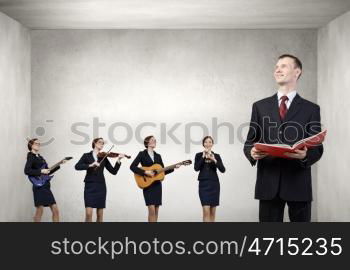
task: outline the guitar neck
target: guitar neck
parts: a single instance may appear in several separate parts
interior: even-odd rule
[[[172,170],[173,169],[178,165],[182,164],[182,162],[180,162],[175,164],[174,164],[163,168],[158,170],[158,173],[165,171]]]
[[[55,169],[62,164],[63,160],[62,160],[58,162],[57,163],[50,167],[49,168],[50,172],[51,171]]]

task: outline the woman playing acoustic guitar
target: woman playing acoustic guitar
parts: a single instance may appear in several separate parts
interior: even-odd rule
[[[130,169],[136,174],[143,176],[154,176],[154,172],[150,171],[144,170],[138,167],[139,163],[144,167],[149,167],[155,164],[160,164],[163,168],[164,165],[160,154],[157,153],[153,150],[156,146],[156,140],[154,136],[149,136],[144,139],[144,145],[146,149],[140,152],[130,166]],[[148,208],[148,222],[157,222],[158,220],[159,207],[162,203],[162,185],[161,181],[155,181],[152,185],[148,187],[143,189],[143,192],[145,203]],[[173,169],[165,171],[165,175],[174,171],[175,170]],[[176,165],[175,168],[179,168],[181,165]]]

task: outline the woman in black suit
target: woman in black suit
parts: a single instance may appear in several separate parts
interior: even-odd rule
[[[153,150],[156,146],[156,140],[154,136],[149,136],[144,139],[144,145],[146,149],[140,152],[130,166],[130,169],[135,173],[142,176],[154,176],[153,171],[143,170],[137,166],[141,163],[141,167],[149,167],[155,164],[160,164],[163,168],[164,165],[160,154],[157,153]],[[158,218],[159,207],[162,203],[162,185],[161,181],[155,181],[152,185],[148,187],[143,189],[143,192],[145,203],[148,208],[148,222],[157,222]],[[175,170],[169,170],[164,172],[167,174],[172,172]],[[179,164],[176,168],[180,167]]]
[[[50,188],[51,186],[49,181],[44,185],[39,187],[33,185],[33,191],[34,203],[36,210],[34,217],[34,222],[40,222],[43,214],[44,207],[50,207],[52,214],[52,222],[59,222],[59,210],[54,197],[52,193]],[[24,170],[24,173],[29,176],[39,176],[43,174],[51,174],[58,170],[61,167],[58,167],[51,171],[48,168],[48,166],[45,160],[39,153],[41,144],[37,138],[29,140],[27,146],[29,151],[27,155],[27,159]]]
[[[219,154],[213,152],[212,147],[214,143],[212,136],[207,136],[202,139],[202,144],[204,148],[204,151],[196,154],[194,167],[195,171],[199,171],[198,179],[199,181],[199,195],[203,210],[203,222],[214,222],[215,220],[216,206],[220,205],[219,204],[220,192],[220,184],[219,179],[217,173],[217,168],[221,173],[225,173],[225,168],[223,164],[222,160]]]
[[[105,167],[111,174],[116,175],[121,165],[120,160],[126,155],[120,154],[117,158],[114,168],[106,157],[102,162],[102,158],[97,156],[104,146],[104,142],[103,138],[97,138],[92,141],[92,145],[93,151],[83,154],[83,155],[75,166],[75,170],[86,170],[86,173],[84,181],[85,183],[84,191],[85,213],[85,222],[91,222],[93,214],[93,209],[96,208],[97,219],[95,220],[98,222],[103,222],[103,210],[106,205],[106,192],[107,194],[104,172]]]

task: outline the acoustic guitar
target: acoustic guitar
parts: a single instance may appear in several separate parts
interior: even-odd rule
[[[165,177],[165,172],[169,170],[173,169],[178,165],[184,165],[186,166],[192,164],[192,160],[187,160],[180,162],[163,168],[160,164],[153,164],[152,166],[148,167],[139,167],[142,169],[146,171],[152,171],[154,172],[154,176],[141,176],[137,174],[134,174],[135,179],[138,186],[142,189],[146,188],[153,184],[156,181],[163,181]]]

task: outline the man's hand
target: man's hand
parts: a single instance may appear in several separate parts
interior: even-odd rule
[[[298,159],[302,160],[303,158],[304,160],[307,154],[307,148],[305,145],[304,148],[301,150],[295,150],[295,153],[285,153],[286,156],[290,158]]]
[[[251,155],[254,160],[259,160],[267,156],[268,154],[264,152],[260,151],[258,151],[254,146],[251,150]]]

